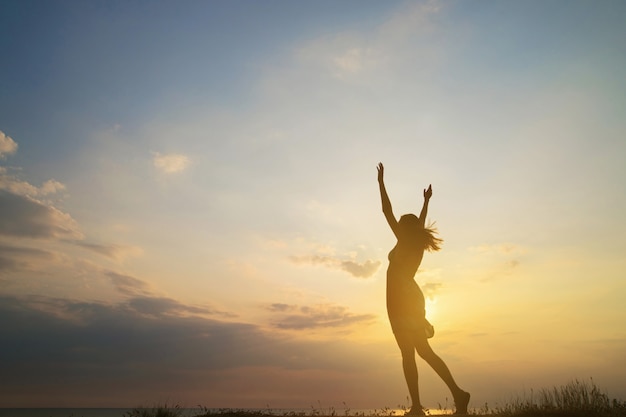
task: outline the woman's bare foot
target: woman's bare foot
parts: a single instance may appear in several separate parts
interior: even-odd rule
[[[470,393],[463,391],[460,392],[460,393],[455,396],[454,400],[456,408],[456,412],[453,414],[459,415],[463,415],[467,414],[467,410],[470,398]]]
[[[404,414],[406,416],[425,416],[425,414],[421,405],[416,405],[418,406],[412,406],[411,409]]]

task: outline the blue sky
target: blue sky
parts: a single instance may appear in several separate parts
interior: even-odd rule
[[[590,376],[613,395],[624,397],[624,319],[625,181],[624,2],[476,2],[439,1],[417,2],[71,2],[1,1],[0,11],[0,186],[0,271],[1,321],[7,330],[2,355],[11,358],[11,380],[1,388],[13,395],[0,406],[131,406],[165,399],[217,407],[307,407],[318,401],[334,407],[394,407],[406,397],[397,348],[386,320],[384,301],[386,257],[394,242],[380,211],[375,166],[385,162],[389,192],[396,214],[420,211],[422,189],[432,183],[434,192],[430,213],[445,241],[442,252],[426,255],[417,280],[428,296],[427,314],[438,330],[433,345],[474,398],[474,405],[502,402],[527,387],[551,386]],[[422,363],[426,405],[445,402],[446,389]]]

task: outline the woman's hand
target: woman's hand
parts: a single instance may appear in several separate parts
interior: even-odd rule
[[[424,189],[423,194],[425,199],[427,200],[431,198],[432,196],[432,188],[430,184],[429,185],[428,189]]]
[[[381,183],[385,180],[383,178],[384,174],[384,167],[382,163],[379,163],[377,167],[378,173],[378,182]]]

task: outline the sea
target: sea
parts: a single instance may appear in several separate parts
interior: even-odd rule
[[[134,408],[0,408],[0,417],[121,417],[128,416]],[[201,414],[201,410],[197,407],[192,409],[180,409],[181,412],[180,417],[191,417]]]
[[[132,412],[133,408],[0,408],[0,417],[121,417],[128,416]],[[400,409],[396,410],[390,409],[364,409],[362,410],[349,410],[349,412],[344,412],[344,410],[329,410],[334,412],[335,417],[352,416],[370,416],[374,415],[384,417],[403,416],[405,411]],[[309,409],[273,409],[243,410],[252,412],[256,411],[271,414],[278,417],[292,415],[301,415],[307,417],[319,417],[333,414],[325,410],[315,410]],[[208,409],[204,411],[198,408],[179,409],[181,417],[193,417],[202,414],[207,411],[216,413],[216,417],[219,417],[220,412],[229,411],[225,409]],[[437,410],[429,409],[429,415],[443,415],[452,414],[452,410]],[[240,411],[240,409],[233,409],[232,411]]]
[[[115,408],[4,408],[0,410],[0,417],[121,417],[133,409]]]
[[[133,410],[130,408],[127,409],[123,408],[4,408],[0,410],[0,417],[122,417]],[[187,409],[183,415],[184,417],[190,417],[194,415],[193,413],[187,413]],[[195,408],[196,415],[198,410]]]

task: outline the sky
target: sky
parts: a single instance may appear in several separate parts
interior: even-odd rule
[[[165,402],[194,407],[357,409],[409,406],[397,347],[385,313],[386,256],[396,242],[381,212],[375,165],[384,162],[387,187],[396,215],[420,212],[423,188],[433,185],[429,214],[444,241],[441,252],[426,254],[416,278],[426,297],[428,317],[437,331],[430,345],[445,360],[460,386],[473,394],[470,407],[497,406],[537,389],[591,379],[612,398],[626,399],[626,305],[626,221],[626,94],[626,3],[621,1],[327,1],[0,1],[0,368],[0,407],[131,407]],[[451,395],[432,370],[419,360],[421,395],[425,406],[451,405]]]

